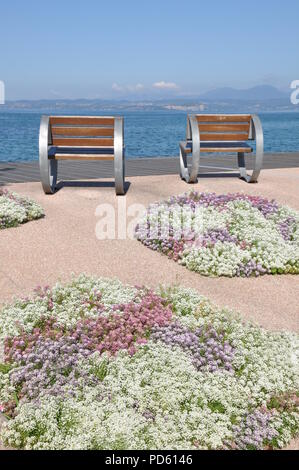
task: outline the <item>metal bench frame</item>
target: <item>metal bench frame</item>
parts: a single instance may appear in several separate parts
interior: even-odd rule
[[[39,137],[39,161],[41,181],[43,189],[46,194],[53,194],[56,188],[58,168],[58,162],[59,158],[52,157],[50,152],[53,147],[51,125],[49,116],[42,115],[41,119]],[[111,147],[114,152],[111,156],[114,161],[115,189],[117,195],[125,195],[125,161],[124,132],[124,122],[123,117],[114,117],[114,147]],[[101,153],[103,153],[103,149],[97,149],[96,147],[92,147],[93,153],[88,155],[88,159],[101,160]],[[84,156],[77,155],[79,160],[84,161]],[[71,151],[73,147],[67,147],[67,151]],[[72,118],[72,116],[68,116],[65,118]],[[79,148],[86,148],[81,145]],[[94,116],[91,118],[96,118],[99,116]],[[79,150],[77,146],[75,150]]]
[[[186,142],[180,142],[180,177],[188,183],[197,183],[200,164],[201,145],[200,134],[200,124],[197,120],[196,115],[188,115],[187,120],[187,125]],[[249,183],[256,183],[263,165],[264,143],[263,131],[260,119],[257,115],[251,115],[250,126],[248,140],[256,140],[256,150],[254,168],[251,176],[247,173],[245,161],[245,153],[237,151],[238,159],[238,163],[240,174],[240,178]],[[187,155],[190,151],[187,146],[191,144],[192,159],[191,168],[189,169],[187,162]],[[211,141],[211,147],[213,147],[213,141]],[[232,115],[223,115],[227,117]],[[203,147],[202,151],[205,151]]]

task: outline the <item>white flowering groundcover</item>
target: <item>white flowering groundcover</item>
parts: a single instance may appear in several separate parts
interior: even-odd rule
[[[269,332],[250,323],[243,323],[234,312],[218,308],[193,290],[176,287],[159,289],[155,292],[145,288],[124,286],[118,280],[96,279],[82,275],[67,286],[57,285],[53,288],[38,288],[35,296],[4,307],[0,313],[0,336],[3,347],[0,369],[0,404],[2,413],[8,418],[1,431],[1,439],[6,446],[23,449],[255,449],[284,447],[299,431],[297,354],[299,342],[298,336],[290,332]]]
[[[29,198],[21,196],[14,192],[10,192],[5,189],[0,189],[0,230],[6,228],[15,227],[23,223],[36,219],[40,218],[44,216],[44,212],[41,206]]]
[[[240,193],[218,195],[214,193],[203,193],[191,192],[179,196],[175,196],[165,201],[150,205],[146,213],[136,228],[136,238],[146,246],[165,255],[185,266],[190,270],[208,276],[242,276],[247,277],[268,274],[299,274],[299,213],[287,207],[278,205],[274,200],[270,201],[259,196],[251,196]]]

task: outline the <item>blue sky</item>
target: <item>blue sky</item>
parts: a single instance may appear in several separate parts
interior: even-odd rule
[[[292,80],[299,79],[299,0],[258,1],[222,0],[203,1],[199,0],[153,0],[73,1],[65,0],[45,2],[32,0],[4,0],[0,6],[0,79],[6,83],[6,99],[77,98],[136,98],[195,95],[217,87],[230,86],[238,88],[245,88],[259,84],[271,84],[280,88],[287,88]]]

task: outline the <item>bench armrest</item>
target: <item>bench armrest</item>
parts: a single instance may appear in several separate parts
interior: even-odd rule
[[[123,195],[125,191],[124,188],[124,178],[125,174],[124,165],[124,150],[125,152],[124,143],[124,122],[123,117],[115,117],[114,126],[114,165],[115,181],[116,195]]]
[[[49,116],[43,115],[41,119],[39,137],[39,159],[40,173],[42,185],[45,193],[48,194],[52,194],[55,190],[56,183],[57,177],[57,161],[49,159],[49,149],[52,144],[52,136],[50,120]]]
[[[193,183],[197,181],[197,176],[199,171],[200,153],[200,135],[199,126],[195,115],[188,115],[187,122],[186,144],[185,151],[188,144],[191,144],[192,152],[192,164],[190,174],[187,175],[186,167],[187,163],[181,165],[181,173],[186,181]],[[183,152],[182,156],[185,153],[183,148],[180,150]],[[181,157],[184,158],[184,156]]]
[[[124,147],[124,124],[123,117],[115,117],[114,128],[114,151],[117,152],[121,151]]]
[[[258,177],[263,165],[264,143],[264,138],[262,125],[260,120],[258,116],[254,114],[251,116],[250,131],[249,139],[256,141],[256,152],[254,169],[251,177],[249,182],[257,182]]]
[[[254,113],[251,117],[250,127],[249,136],[249,140],[255,140],[256,142],[259,141],[263,140],[263,130],[261,122],[259,117],[255,114]]]
[[[250,129],[249,140],[255,140],[256,144],[256,154],[263,154],[264,150],[264,138],[262,125],[260,119],[257,115],[253,114],[251,117]]]

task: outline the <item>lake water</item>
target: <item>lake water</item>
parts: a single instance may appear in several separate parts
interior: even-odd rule
[[[136,112],[123,112],[122,114],[125,118],[125,140],[127,157],[135,158],[178,155],[178,142],[185,138],[186,118],[186,113],[172,111],[168,112],[158,111],[138,111]],[[0,110],[0,161],[30,161],[38,159],[38,138],[41,113],[37,112],[5,112]],[[267,113],[259,115],[263,124],[266,152],[290,152],[299,151],[299,112],[291,113]],[[85,114],[77,110],[72,114]],[[98,111],[98,115],[105,114]],[[71,114],[68,109],[67,114]]]

